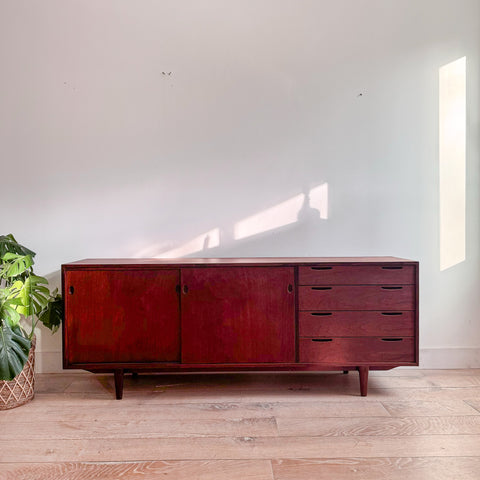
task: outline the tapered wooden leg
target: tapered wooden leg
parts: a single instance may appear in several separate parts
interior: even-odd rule
[[[368,386],[368,379],[369,367],[367,366],[360,366],[362,367],[358,367],[360,384],[360,390],[361,396],[367,396]]]
[[[123,395],[123,387],[124,373],[123,369],[118,369],[114,371],[116,398],[117,399],[122,399]]]

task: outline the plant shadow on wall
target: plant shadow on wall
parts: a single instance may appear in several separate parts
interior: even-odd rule
[[[16,397],[14,380],[22,374],[29,358],[34,350],[35,340],[35,327],[40,322],[54,333],[59,328],[63,315],[62,299],[57,289],[50,291],[48,287],[48,279],[35,275],[33,269],[35,253],[17,242],[12,234],[0,236],[0,408],[11,408],[22,403],[22,399]],[[33,379],[31,385],[33,390]]]
[[[281,234],[286,236],[284,240],[288,243],[287,234],[302,226],[307,228],[328,220],[328,183],[323,183],[275,205],[240,220],[226,228],[216,227],[196,236],[188,241],[176,246],[152,245],[135,253],[134,257],[175,258],[206,255],[210,257],[225,254],[226,249],[230,255],[241,256],[241,251],[248,243],[255,242],[257,251],[262,249],[262,242],[265,242],[265,250],[270,251],[272,247],[271,237],[275,234]],[[292,240],[298,245],[298,237]]]

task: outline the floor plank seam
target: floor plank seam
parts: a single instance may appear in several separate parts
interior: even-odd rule
[[[45,465],[58,465],[67,464],[90,465],[128,465],[149,464],[159,462],[184,463],[215,462],[263,462],[286,461],[294,461],[299,460],[306,461],[319,462],[345,460],[362,460],[366,459],[370,460],[399,459],[443,459],[447,458],[468,459],[476,458],[480,459],[480,454],[478,455],[462,455],[448,456],[442,455],[425,455],[395,456],[391,455],[379,456],[339,456],[317,457],[305,456],[265,458],[254,458],[250,459],[240,458],[211,458],[175,459],[167,458],[143,460],[131,460],[121,461],[117,460],[107,461],[67,460],[63,461],[22,461],[18,462],[4,461],[0,460],[0,465],[15,465],[19,464],[26,465],[34,465],[38,464]]]

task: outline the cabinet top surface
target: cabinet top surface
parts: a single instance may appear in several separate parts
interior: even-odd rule
[[[78,266],[186,266],[221,266],[276,265],[298,265],[323,263],[327,264],[336,263],[340,264],[389,263],[395,262],[410,263],[418,263],[411,260],[388,256],[379,256],[377,257],[258,257],[246,258],[242,257],[230,258],[174,258],[170,259],[144,258],[118,258],[86,259],[64,264],[63,267]]]

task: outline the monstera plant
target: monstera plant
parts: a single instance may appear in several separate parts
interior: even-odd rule
[[[50,291],[47,280],[43,277],[35,275],[33,269],[35,253],[17,242],[12,234],[0,236],[0,380],[8,381],[14,379],[22,370],[27,360],[37,324],[41,322],[54,333],[59,328],[62,317],[62,301],[57,289]]]

